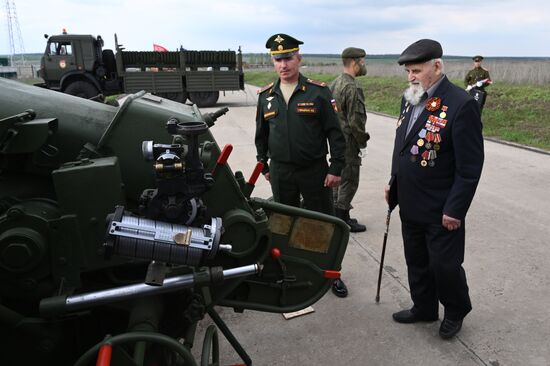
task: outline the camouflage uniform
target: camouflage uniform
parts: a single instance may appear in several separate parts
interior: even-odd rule
[[[366,114],[364,94],[362,89],[354,77],[346,73],[343,73],[331,83],[330,88],[337,103],[338,109],[338,118],[346,140],[345,165],[341,175],[342,181],[340,186],[334,189],[334,194],[335,208],[346,210],[352,209],[351,202],[358,188],[359,180],[359,173],[361,162],[360,149],[365,148],[368,140],[369,136],[365,131],[367,117]]]

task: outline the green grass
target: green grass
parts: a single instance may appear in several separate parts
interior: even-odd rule
[[[503,82],[498,82],[488,88],[488,97],[483,113],[484,135],[508,141],[550,150],[550,88],[545,85],[514,84]],[[405,79],[401,77],[380,77],[366,76],[358,79],[365,91],[367,110],[398,116],[401,95],[407,84]],[[275,72],[254,71],[245,73],[245,82],[253,85],[262,86],[276,80]],[[311,78],[328,82],[334,79],[337,75],[323,74],[305,74]],[[451,80],[460,87],[464,86],[462,80]]]

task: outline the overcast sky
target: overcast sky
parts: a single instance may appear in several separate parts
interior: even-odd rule
[[[301,48],[303,53],[340,53],[344,47],[353,46],[365,48],[369,54],[399,53],[411,43],[421,38],[431,38],[442,42],[444,54],[470,56],[477,53],[486,56],[550,56],[550,1],[546,0],[431,0],[417,1],[385,0],[381,1],[331,0],[279,1],[223,0],[9,0],[15,2],[25,52],[42,52],[45,47],[44,33],[57,34],[65,27],[69,33],[102,35],[107,48],[114,48],[114,32],[127,50],[152,50],[153,42],[175,51],[180,45],[188,49],[236,49],[240,44],[244,52],[266,52],[265,42],[268,37],[279,32],[289,34],[305,42]],[[5,5],[1,1],[0,55],[10,53]]]

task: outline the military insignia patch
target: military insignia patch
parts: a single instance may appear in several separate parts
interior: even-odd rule
[[[257,91],[257,94],[260,94],[269,89],[275,84],[273,82],[263,87]]]
[[[272,112],[268,112],[264,113],[264,119],[267,120],[271,118],[272,118],[277,115],[277,112],[275,111],[270,111]]]
[[[310,107],[315,105],[315,103],[313,102],[300,102],[302,103],[297,103],[297,106],[300,107]]]
[[[307,82],[318,86],[325,87],[326,87],[327,84],[324,82],[319,81],[311,79],[307,79]]]

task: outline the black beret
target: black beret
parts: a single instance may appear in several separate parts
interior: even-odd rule
[[[283,33],[279,33],[272,36],[266,41],[266,48],[269,48],[272,56],[276,59],[287,58],[293,56],[299,49],[299,45],[304,43],[303,42]]]
[[[477,56],[472,57],[472,60],[477,61],[482,61],[484,59],[483,56],[479,55],[475,55]]]
[[[440,43],[434,40],[428,39],[422,39],[414,43],[409,46],[403,51],[398,60],[398,65],[409,64],[422,63],[434,59],[441,58],[443,54],[442,47]]]
[[[366,56],[366,53],[364,49],[353,47],[349,47],[345,49],[344,49],[341,55],[342,58],[362,58]]]

